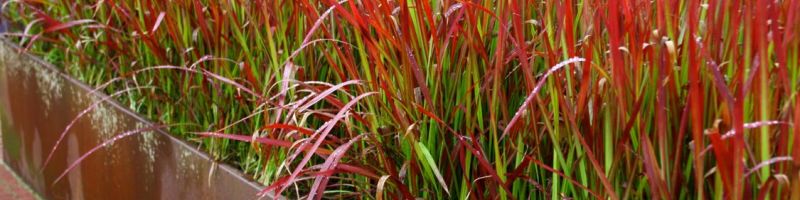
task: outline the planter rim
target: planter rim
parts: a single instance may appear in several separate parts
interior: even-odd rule
[[[259,191],[263,190],[265,186],[254,181],[237,168],[225,162],[219,162],[211,157],[206,151],[199,149],[199,146],[190,144],[185,140],[172,135],[162,128],[159,128],[151,131],[157,134],[166,137],[173,143],[177,143],[179,147],[187,150],[201,157],[201,158],[212,162],[213,173],[228,173],[254,190]],[[0,36],[0,45],[4,45],[9,49],[17,51],[19,58],[26,57],[40,66],[42,69],[57,73],[58,76],[64,80],[69,81],[62,84],[71,84],[87,94],[95,89],[85,83],[71,76],[55,66],[39,57],[24,51],[23,49],[16,44],[5,37]],[[120,112],[129,117],[131,117],[140,123],[151,126],[156,124],[149,120],[139,113],[131,110],[114,99],[109,97],[105,92],[97,92],[91,95],[103,99],[109,98],[103,104],[108,105],[116,111]],[[259,198],[275,199],[278,198],[271,192]],[[256,198],[256,193],[252,195]],[[35,191],[40,193],[43,191]]]

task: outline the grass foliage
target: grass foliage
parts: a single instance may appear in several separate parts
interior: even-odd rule
[[[6,35],[25,49],[63,67],[65,71],[106,92],[128,90],[115,99],[163,124],[191,124],[169,128],[172,133],[198,141],[217,158],[233,163],[267,186],[265,192],[275,192],[290,198],[435,199],[771,199],[800,198],[800,151],[797,125],[800,121],[800,66],[800,0],[727,0],[512,0],[508,1],[424,0],[170,0],[9,0],[3,4],[3,14],[15,24]]]

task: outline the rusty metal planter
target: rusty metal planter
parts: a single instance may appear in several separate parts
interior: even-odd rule
[[[225,164],[217,164],[207,155],[191,145],[160,130],[148,132],[121,139],[92,154],[60,181],[54,183],[55,179],[74,161],[89,150],[123,132],[151,126],[150,122],[116,102],[106,101],[79,120],[67,134],[49,164],[43,168],[43,162],[65,128],[80,112],[106,96],[102,94],[90,94],[90,87],[65,74],[34,56],[20,52],[16,46],[2,39],[0,43],[0,118],[5,162],[41,196],[48,199],[254,199],[262,186],[244,177],[241,172]]]

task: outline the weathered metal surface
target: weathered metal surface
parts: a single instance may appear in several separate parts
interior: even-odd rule
[[[0,119],[2,126],[3,153],[6,163],[37,192],[46,199],[254,199],[262,186],[247,179],[238,170],[223,164],[216,164],[205,154],[196,150],[193,146],[160,130],[139,134],[119,140],[101,149],[88,157],[59,182],[53,182],[74,161],[89,150],[123,132],[152,126],[147,120],[112,101],[107,101],[81,118],[70,130],[49,163],[43,167],[43,162],[65,128],[80,112],[107,96],[90,94],[90,88],[37,58],[19,51],[13,44],[3,40],[0,44]]]
[[[17,176],[1,161],[0,162],[0,199],[28,200],[32,200],[37,199],[35,195],[25,183]],[[0,140],[0,152],[2,149],[2,140]],[[0,160],[3,158],[2,153],[0,153]],[[2,131],[0,131],[0,136],[2,135]]]

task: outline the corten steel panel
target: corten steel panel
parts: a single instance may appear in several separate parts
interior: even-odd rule
[[[113,101],[107,101],[80,118],[67,134],[59,146],[50,163],[43,167],[45,159],[65,128],[79,113],[107,96],[103,94],[90,94],[91,88],[72,78],[34,56],[19,52],[18,47],[3,39],[0,43],[0,116],[5,162],[37,192],[47,199],[255,199],[262,186],[244,177],[241,172],[227,165],[215,163],[205,153],[198,151],[195,147],[160,130],[134,135],[117,141],[92,154],[60,181],[53,182],[69,165],[86,152],[115,136],[124,132],[152,126],[150,122]]]

